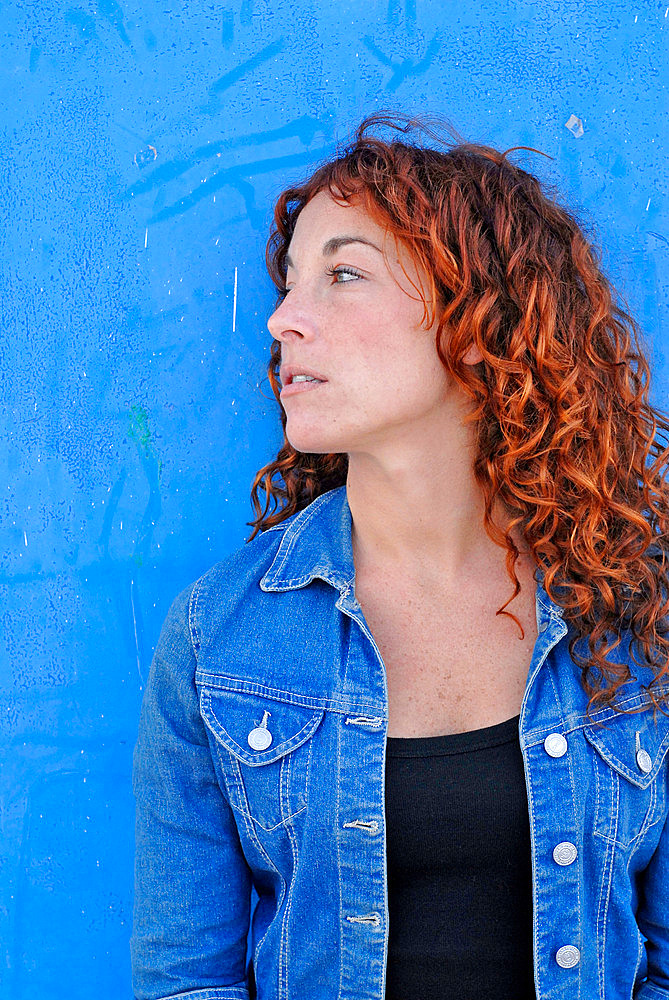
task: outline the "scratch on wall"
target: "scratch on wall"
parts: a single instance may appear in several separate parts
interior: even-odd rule
[[[134,579],[131,579],[130,584],[130,595],[133,620],[135,644],[136,648],[136,658],[137,668],[140,684],[140,691],[143,685],[143,680],[140,657],[136,611],[134,597]]]

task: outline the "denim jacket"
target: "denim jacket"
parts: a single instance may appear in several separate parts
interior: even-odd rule
[[[177,997],[202,1000],[384,1000],[388,934],[384,783],[388,702],[384,663],[355,596],[350,513],[344,486],[321,495],[305,509],[259,535],[208,572],[174,602],[161,634],[144,697],[134,761],[134,789],[137,803],[135,915],[131,946],[135,997],[141,1000]],[[568,648],[570,628],[543,588],[539,571],[536,595],[538,632],[519,718],[531,833],[534,974],[537,1000],[669,1000],[669,871],[668,776],[669,718],[646,707],[651,670],[637,666],[626,652],[634,678],[618,692],[619,713],[605,708],[586,718],[587,698]]]

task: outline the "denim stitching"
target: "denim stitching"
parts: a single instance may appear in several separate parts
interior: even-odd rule
[[[537,830],[535,816],[533,789],[530,769],[523,752],[523,758],[529,810],[529,817],[531,821],[531,856],[532,878],[533,908],[533,949],[535,976],[535,985],[537,989],[537,996],[542,995],[539,986],[541,964],[539,954],[537,929],[538,877],[535,845],[536,845]]]
[[[250,817],[245,817],[245,824],[248,836],[268,865],[279,877],[281,887],[279,897],[276,904],[276,910],[273,918],[269,920],[265,932],[254,950],[254,968],[257,968],[258,962],[258,957],[271,927],[276,917],[281,910],[286,889],[286,881],[278,868],[272,861],[260,842]]]
[[[229,803],[243,819],[247,834],[269,866],[279,877],[281,885],[280,897],[277,902],[276,913],[280,912],[281,906],[285,892],[285,880],[278,869],[271,860],[259,841],[254,828],[254,821],[248,812],[235,807],[232,802]],[[254,951],[254,963],[257,967],[257,960],[261,949],[273,921],[270,920],[263,936]],[[238,769],[238,763],[232,754],[228,752],[234,769]],[[224,773],[225,769],[221,756],[221,751],[217,744],[217,751]],[[244,794],[243,799],[247,802],[243,783],[240,776],[239,781]],[[245,998],[248,994],[242,994]]]
[[[628,767],[606,748],[602,748],[595,746],[594,748],[612,768],[620,772],[637,787],[644,788],[644,785],[639,785],[635,779],[638,778],[638,774],[634,772]],[[656,776],[662,766],[662,762],[669,749],[669,737],[666,737],[661,743],[656,756],[660,756],[660,763],[657,770]],[[649,779],[645,787],[647,788],[652,782],[653,778],[648,775]],[[664,749],[662,753],[660,752],[664,745]]]
[[[652,827],[663,818],[661,814],[662,810],[657,810],[657,783],[660,777],[660,771],[649,787],[651,800],[646,811],[640,830],[626,843],[616,838],[595,829],[594,835],[624,850],[632,849],[632,853],[636,850],[640,842]],[[619,776],[614,772],[618,778],[618,802],[620,798],[620,783]],[[603,763],[601,767],[605,768],[609,766]],[[656,816],[651,821],[650,816]]]
[[[162,998],[162,1000],[248,1000],[249,996],[248,989],[240,987],[233,986],[231,987],[219,987],[189,990],[185,993],[173,994],[167,997]]]
[[[638,848],[639,844],[651,828],[657,824],[662,817],[661,812],[657,807],[657,791],[660,772],[651,784],[651,800],[640,831],[630,840],[629,847],[634,845],[632,853]]]
[[[279,979],[278,988],[278,1000],[285,1000],[286,995],[285,980],[287,976],[287,957],[284,953],[287,948],[287,929],[288,905],[285,905],[282,918],[278,962]],[[288,772],[291,767],[285,756],[281,760],[279,779],[279,797],[280,811],[283,823],[287,822],[284,814],[285,794],[284,790],[288,782]],[[287,904],[291,901],[295,877],[294,867],[288,882],[288,890],[286,898]]]
[[[632,989],[634,989],[634,985],[641,962],[643,954],[643,940],[637,924],[636,930],[637,936],[637,959],[632,980]],[[626,868],[626,873],[629,879],[630,875],[629,869],[631,861],[636,850],[636,847],[629,852]],[[630,1000],[632,1000],[633,993],[630,996]]]
[[[191,646],[196,659],[201,645],[200,640],[199,631],[196,621],[198,609],[198,604],[201,590],[202,578],[194,585],[189,601],[188,608],[188,623],[190,636]]]
[[[592,721],[587,719],[585,715],[578,716],[578,722],[565,723],[565,735],[591,726],[593,722],[607,721],[617,718],[621,713],[606,709],[602,709],[592,715]],[[534,746],[540,744],[545,736],[553,731],[553,727],[549,725],[543,727],[533,728],[528,735],[525,746]],[[619,703],[619,707],[626,710],[644,705],[650,708],[651,703],[643,694],[632,695]]]
[[[250,809],[245,788],[237,760],[227,747],[224,747],[229,759],[226,765],[226,760],[223,755],[223,748],[219,741],[215,739],[215,748],[226,788],[228,801],[231,807],[244,816],[250,818]],[[206,706],[208,695],[206,691],[201,695]]]
[[[290,815],[290,775],[292,754],[287,754],[280,758],[281,762],[279,770],[279,810],[282,823],[286,823]]]
[[[243,804],[239,804],[228,797],[229,804],[234,810],[257,826],[265,832],[270,833],[285,825],[287,821],[298,815],[306,809],[306,804],[287,817],[283,817],[275,824],[266,828],[251,812],[239,761],[226,748],[232,768],[231,784],[238,792],[238,797]],[[228,774],[221,749],[217,744],[216,748],[218,757],[224,776]]]
[[[278,822],[266,828],[251,812],[245,784],[239,761],[235,755],[225,746],[233,773],[231,782],[238,795],[240,806],[230,800],[230,805],[238,811],[249,818],[266,832],[272,832],[307,808],[305,787],[305,804],[291,813],[289,795],[283,796],[282,791],[282,777],[285,764],[287,760],[292,761],[293,754],[298,747],[294,748],[282,756],[279,777],[279,809],[281,818]],[[230,771],[222,754],[222,744],[215,738],[216,751],[224,777],[229,776]],[[310,759],[313,733],[300,746],[309,743],[309,755],[307,761],[307,772],[305,780],[305,786],[308,781]],[[210,711],[210,697],[205,688],[202,693],[203,706]]]
[[[597,942],[602,941],[602,911],[606,871],[609,861],[611,846],[609,842],[605,840],[606,845],[597,911]],[[604,791],[601,784],[600,769],[603,765],[595,761],[595,769],[597,790],[594,835],[598,835],[597,826],[601,819],[601,811],[603,807]],[[601,948],[598,948],[597,958],[598,970],[599,998],[603,998],[604,981],[603,976],[603,957]]]
[[[341,868],[341,837],[338,830],[336,834],[338,879],[340,904],[339,917],[340,939],[340,967],[338,995],[341,999],[343,984],[344,929],[343,914],[342,877]],[[338,821],[341,815],[341,777],[342,743],[343,725],[337,725],[337,794],[336,807]],[[352,630],[349,626],[348,635],[348,640],[341,687],[345,689],[348,676],[352,642]]]
[[[338,833],[336,837],[338,883],[339,889],[340,908],[339,913],[340,918],[338,922],[340,929],[340,959],[339,990],[338,995],[340,998],[343,984],[343,956],[344,948],[342,915],[343,911],[342,883],[341,864],[341,842]],[[337,725],[337,779],[336,784],[337,792],[336,807],[338,818],[341,814],[341,739],[342,727]]]
[[[311,768],[312,754],[314,741],[313,736],[307,743],[308,751],[306,765],[306,770],[304,794],[304,800],[305,804],[304,808],[308,807],[309,799],[310,769]]]
[[[223,755],[221,746],[216,745],[217,754],[223,773],[225,779],[229,778],[231,787],[228,791],[232,791],[238,801],[234,802],[230,800],[230,804],[239,813],[249,819],[252,819],[245,787],[239,768],[239,763],[226,747],[225,749],[229,759],[227,768]]]
[[[307,526],[309,522],[328,498],[327,493],[322,495],[314,501],[306,509],[311,513],[305,513],[303,517],[297,517],[295,521],[288,527],[280,543],[280,549],[285,543],[286,547],[283,557],[273,573],[272,579],[276,580],[283,568],[293,548],[300,536]]]
[[[600,800],[602,796],[601,793],[601,787],[600,768],[604,765],[599,763],[598,759],[593,756],[592,761],[594,766],[596,789],[594,825],[593,835],[598,835],[598,830],[597,828],[600,822],[600,818],[602,806]]]
[[[608,876],[608,883],[606,887],[603,918],[601,930],[600,971],[600,988],[601,1000],[605,1000],[604,987],[606,979],[606,943],[608,912],[611,889],[611,881],[614,867],[615,851],[614,843],[618,828],[619,806],[619,796],[620,784],[619,777],[616,773],[611,789],[612,796],[611,803],[611,817],[609,829],[613,828],[614,837],[607,848],[603,877],[608,866],[609,871]],[[604,889],[604,877],[603,878],[602,889]]]
[[[657,789],[657,779],[651,782],[651,791],[650,802],[640,831],[637,837],[642,838],[655,821],[650,818],[656,815]]]
[[[610,886],[610,875],[609,877],[608,888],[606,884],[606,873],[610,864],[612,868],[613,852],[613,845],[608,841],[606,845],[598,905],[597,914],[597,942],[603,942],[597,953],[598,974],[599,994],[600,1000],[605,1000],[604,993],[604,952],[605,942],[602,930],[602,922],[606,920],[606,914],[608,907],[608,889]],[[606,902],[603,901],[606,894]],[[604,907],[604,915],[601,914]]]
[[[297,695],[293,692],[268,687],[257,682],[249,682],[225,675],[214,675],[202,670],[197,670],[196,681],[204,688],[208,688],[243,694],[255,695],[273,700],[283,704],[289,704],[316,710],[336,712],[342,714],[353,711],[372,711],[379,706],[371,706],[351,699],[339,700],[328,698],[314,698],[309,696]]]
[[[298,854],[297,839],[291,822],[286,823],[286,829],[290,842],[293,861],[293,871],[288,892],[287,901],[287,905],[282,923],[282,941],[280,952],[285,951],[285,971],[284,975],[285,985],[285,992],[283,996],[283,1000],[287,1000],[288,996],[288,989],[287,974],[289,965],[288,944],[289,941],[288,928],[294,895],[293,891],[294,889],[298,864]]]

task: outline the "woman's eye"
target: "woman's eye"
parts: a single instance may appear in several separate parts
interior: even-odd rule
[[[344,267],[337,267],[332,269],[328,269],[326,272],[328,276],[337,278],[336,283],[346,283],[351,280],[355,280],[362,277],[358,272],[350,268]]]

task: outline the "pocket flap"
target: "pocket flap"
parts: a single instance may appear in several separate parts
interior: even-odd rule
[[[270,764],[309,740],[324,716],[324,710],[306,707],[239,690],[202,687],[200,694],[200,711],[206,724],[217,740],[224,744],[235,757],[251,766]],[[271,740],[265,749],[256,749],[249,742],[249,734],[258,729],[265,729],[268,735],[258,741],[256,733],[256,745]]]
[[[655,779],[669,747],[669,733],[665,717],[660,715],[656,724],[652,720],[652,710],[639,714],[622,714],[618,713],[606,721],[605,728],[593,725],[586,726],[583,731],[586,738],[604,760],[619,774],[638,787],[645,788]],[[644,770],[639,765],[637,758],[638,749],[648,754],[643,759],[651,764],[650,769]],[[639,735],[638,746],[636,737],[637,731]],[[664,726],[659,720],[665,720]]]

